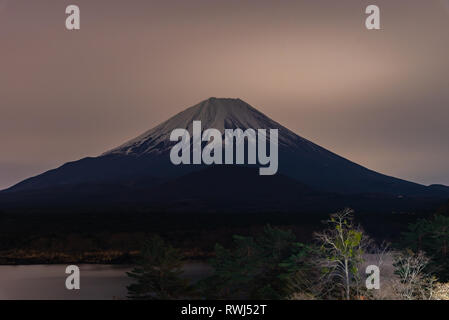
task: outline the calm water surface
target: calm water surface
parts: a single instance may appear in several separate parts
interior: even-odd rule
[[[0,266],[0,299],[125,299],[127,294],[126,287],[130,282],[125,272],[132,270],[130,266],[104,265],[79,265],[81,275],[80,290],[67,290],[65,287],[65,282],[67,275],[65,272],[66,265],[43,265],[21,266]],[[192,281],[196,281],[210,274],[211,270],[206,264],[199,262],[187,262],[184,267],[184,275]]]

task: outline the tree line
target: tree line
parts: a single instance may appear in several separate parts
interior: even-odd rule
[[[409,225],[408,231],[403,234],[401,242],[393,246],[385,243],[378,244],[370,238],[360,225],[355,223],[353,210],[347,209],[329,216],[328,220],[324,221],[325,227],[322,231],[315,233],[313,241],[309,243],[299,243],[291,230],[267,225],[261,233],[255,236],[235,235],[231,246],[226,248],[219,244],[215,244],[214,257],[208,262],[213,270],[211,275],[195,283],[189,282],[183,275],[183,256],[181,251],[173,247],[157,235],[146,241],[141,251],[140,258],[135,267],[128,275],[134,282],[128,286],[128,298],[133,299],[339,299],[345,300],[356,299],[439,299],[448,297],[449,286],[440,281],[447,281],[449,230],[449,217],[438,215]],[[387,296],[380,295],[378,290],[367,290],[365,268],[367,258],[382,270],[386,259],[391,258],[392,276],[388,283],[389,291]]]

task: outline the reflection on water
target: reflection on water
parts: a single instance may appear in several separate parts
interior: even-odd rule
[[[65,274],[66,265],[33,265],[31,266],[0,266],[0,299],[109,299],[125,299],[127,294],[126,287],[130,282],[125,272],[130,271],[131,267],[127,266],[105,265],[79,265],[81,275],[80,290],[68,290],[64,287],[67,274]],[[197,281],[210,273],[209,267],[203,263],[195,262],[188,262],[184,268],[186,277],[193,281]]]

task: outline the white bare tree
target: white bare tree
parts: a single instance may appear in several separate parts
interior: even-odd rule
[[[351,292],[355,290],[355,295],[358,296],[361,283],[359,269],[363,262],[363,254],[371,241],[363,232],[360,226],[355,226],[353,222],[353,209],[345,209],[342,211],[331,215],[327,223],[329,227],[323,231],[315,234],[315,237],[318,241],[321,251],[320,264],[323,271],[323,275],[322,280],[328,284],[331,290],[336,287],[343,289],[345,299],[349,300],[351,297]]]
[[[408,249],[407,251],[401,252],[396,255],[394,264],[395,268],[395,272],[398,278],[394,286],[396,294],[401,298],[407,300],[425,300],[432,299],[436,278],[427,273],[425,270],[431,260],[421,251],[415,253]]]

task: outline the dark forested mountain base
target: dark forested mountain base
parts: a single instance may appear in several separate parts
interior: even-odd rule
[[[157,233],[173,245],[181,249],[188,258],[208,258],[217,242],[225,245],[230,242],[234,234],[250,235],[259,233],[266,224],[288,228],[293,230],[299,241],[308,243],[312,240],[312,234],[322,228],[322,222],[329,214],[267,213],[217,213],[213,214],[148,212],[142,209],[130,211],[123,210],[70,212],[63,212],[56,210],[43,212],[21,211],[1,212],[0,217],[0,263],[8,264],[23,263],[63,263],[68,262],[109,263],[131,263],[144,239]],[[384,240],[395,241],[400,237],[400,233],[406,230],[408,224],[433,213],[429,211],[418,213],[396,213],[375,214],[356,212],[356,218],[370,235],[380,241]]]

